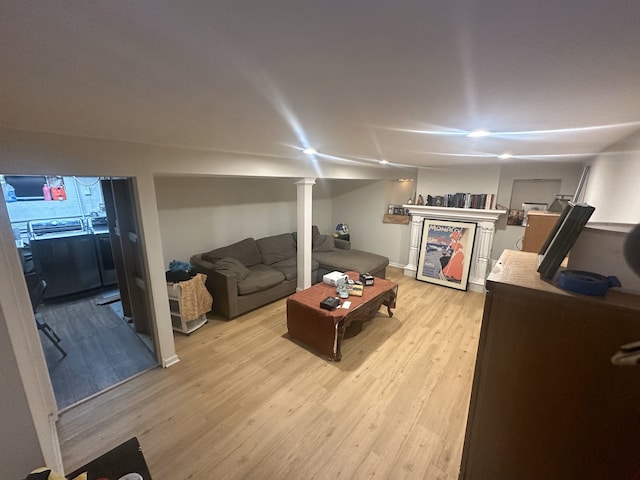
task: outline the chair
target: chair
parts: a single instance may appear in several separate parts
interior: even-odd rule
[[[54,347],[60,351],[64,357],[68,354],[60,345],[61,339],[43,318],[41,314],[36,311],[42,302],[46,288],[46,281],[38,278],[38,276],[34,274],[30,274],[25,276],[26,281],[31,301],[32,307],[38,330],[42,331],[45,336],[53,343]]]

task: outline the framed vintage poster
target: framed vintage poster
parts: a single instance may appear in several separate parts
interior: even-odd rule
[[[436,220],[424,219],[423,228],[416,275],[416,279],[466,291],[467,286],[476,229],[475,223]]]

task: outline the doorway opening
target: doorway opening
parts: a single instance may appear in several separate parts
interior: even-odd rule
[[[133,179],[44,175],[11,176],[0,174],[0,181],[25,279],[29,292],[58,409],[64,410],[157,365],[157,358],[146,285],[145,258],[139,240],[137,202]]]

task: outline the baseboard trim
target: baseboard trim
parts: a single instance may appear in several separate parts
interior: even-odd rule
[[[389,262],[388,266],[404,269],[405,265],[404,264],[400,264],[393,262]]]
[[[172,366],[176,364],[181,360],[179,358],[176,353],[176,355],[172,355],[171,357],[162,360],[162,366],[163,368],[167,368]]]

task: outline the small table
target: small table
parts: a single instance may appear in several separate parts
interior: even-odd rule
[[[291,338],[315,350],[319,353],[335,361],[341,361],[341,346],[346,330],[352,322],[363,322],[372,319],[382,305],[386,305],[389,318],[394,314],[390,309],[395,308],[398,288],[395,283],[385,279],[375,278],[373,286],[365,286],[362,297],[350,296],[347,300],[352,303],[349,309],[336,308],[335,310],[325,310],[320,308],[319,304],[325,298],[331,296],[337,296],[335,287],[324,283],[318,283],[309,288],[291,295],[287,300],[287,325],[289,334]],[[346,272],[350,279],[357,280],[360,275],[356,272]]]

